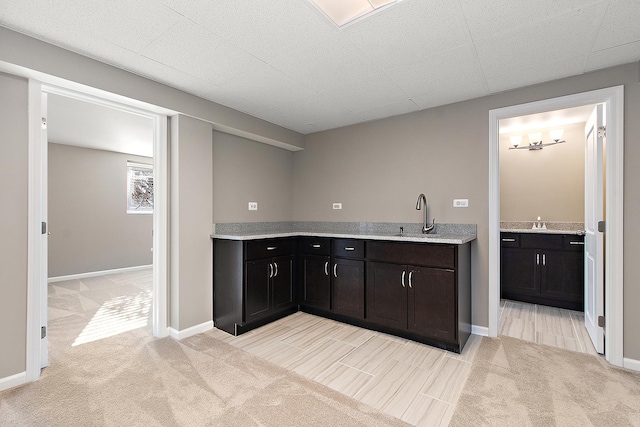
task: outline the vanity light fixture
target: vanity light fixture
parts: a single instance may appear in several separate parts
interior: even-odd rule
[[[335,24],[338,28],[342,27],[369,16],[386,8],[402,1],[403,0],[310,0],[310,3],[323,13],[327,18]]]
[[[553,142],[543,143],[542,138],[542,133],[540,132],[531,133],[528,135],[529,139],[528,145],[520,146],[522,139],[522,135],[514,135],[510,137],[510,141],[513,147],[509,147],[510,150],[515,149],[540,150],[544,147],[567,142],[565,140],[561,140],[563,133],[563,129],[554,129],[549,132],[549,135]]]

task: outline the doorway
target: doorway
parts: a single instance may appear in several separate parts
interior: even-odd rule
[[[40,377],[40,369],[48,363],[46,331],[47,323],[47,294],[48,286],[47,251],[48,235],[45,230],[47,219],[47,177],[48,141],[46,137],[47,95],[59,96],[143,117],[151,121],[153,136],[153,169],[154,207],[152,217],[153,230],[152,243],[152,329],[154,336],[161,337],[167,336],[167,286],[168,194],[167,115],[162,109],[123,97],[89,88],[83,87],[78,90],[78,86],[70,83],[73,89],[45,84],[30,79],[29,84],[29,194],[29,223],[43,224],[41,228],[31,227],[29,231],[29,259],[27,335],[27,381],[33,381]]]
[[[622,338],[623,324],[622,302],[623,280],[622,211],[623,203],[623,86],[618,86],[589,92],[493,110],[490,111],[490,143],[489,206],[489,336],[495,337],[498,333],[500,300],[500,209],[499,122],[503,119],[555,110],[559,110],[593,104],[604,104],[606,108],[607,139],[606,176],[606,196],[605,205],[607,221],[606,230],[607,236],[605,249],[607,266],[605,280],[607,284],[606,293],[604,297],[607,316],[604,332],[607,337],[605,352],[606,360],[617,366],[623,366]]]

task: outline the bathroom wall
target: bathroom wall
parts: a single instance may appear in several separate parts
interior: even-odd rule
[[[562,126],[566,143],[537,150],[509,150],[511,134],[500,134],[500,183],[501,221],[533,221],[539,216],[545,221],[584,222],[584,201],[585,123]],[[554,128],[541,128],[519,133],[524,136],[521,145],[528,144],[528,133],[542,132],[544,142],[550,142],[549,130]]]

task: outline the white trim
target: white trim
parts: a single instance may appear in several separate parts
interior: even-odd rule
[[[15,387],[19,386],[27,382],[27,372],[23,372],[4,378],[0,378],[0,391],[6,390]]]
[[[489,297],[489,336],[496,337],[498,330],[500,267],[499,236],[500,227],[499,222],[500,203],[499,186],[499,141],[498,128],[499,120],[507,118],[585,105],[606,103],[607,144],[606,167],[607,173],[606,188],[606,201],[607,235],[605,252],[607,269],[605,275],[606,288],[605,303],[605,311],[607,318],[605,329],[606,338],[605,357],[612,365],[623,366],[623,328],[624,324],[623,309],[623,208],[623,176],[624,86],[617,86],[572,95],[490,110],[489,115]]]
[[[627,358],[623,358],[623,366],[624,368],[636,371],[640,371],[640,360],[638,360]]]
[[[81,273],[75,274],[62,276],[52,277],[48,279],[48,283],[52,283],[71,280],[78,279],[107,275],[123,273],[132,272],[147,269],[151,269],[154,265],[144,265],[140,266],[136,266],[99,271]]]
[[[192,336],[201,333],[208,331],[213,329],[213,321],[212,320],[205,322],[186,329],[184,330],[178,331],[175,329],[170,327],[168,328],[169,336],[177,340],[181,340]]]
[[[475,335],[484,336],[488,336],[489,331],[487,327],[475,325],[472,325],[471,333]]]
[[[166,115],[156,115],[153,120],[155,125],[153,148],[154,154],[153,158],[154,166],[154,189],[153,240],[153,303],[152,316],[153,334],[157,337],[168,337],[168,305],[167,300],[169,255],[169,190],[168,121]]]
[[[42,210],[42,163],[41,136],[42,132],[41,117],[41,86],[39,82],[32,80],[28,80],[28,150],[29,154],[28,165],[28,239],[27,284],[26,366],[26,381],[35,381],[40,377],[41,359],[40,341],[41,337],[41,301],[45,279],[42,269],[42,237],[41,232]]]

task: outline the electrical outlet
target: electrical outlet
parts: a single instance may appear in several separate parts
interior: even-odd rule
[[[248,202],[248,210],[258,210],[258,203],[256,202]]]
[[[336,210],[341,210],[342,208],[342,203],[333,203],[333,209]]]
[[[468,207],[468,199],[454,199],[453,202],[453,207]]]

